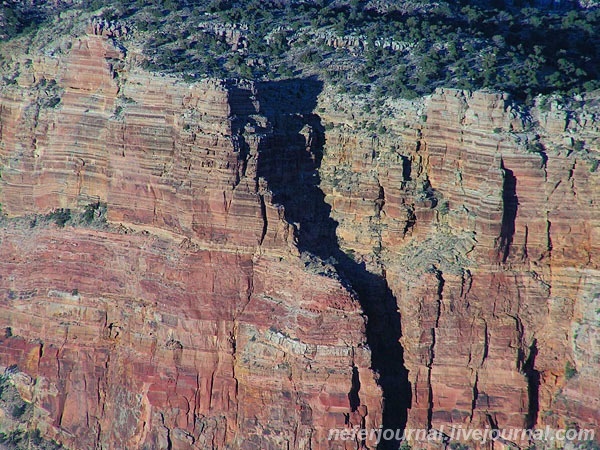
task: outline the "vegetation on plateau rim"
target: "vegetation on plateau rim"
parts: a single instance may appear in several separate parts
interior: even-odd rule
[[[147,54],[146,69],[181,74],[190,80],[207,76],[244,78],[266,80],[315,75],[353,93],[370,93],[376,96],[397,96],[409,98],[428,93],[440,86],[470,89],[485,88],[510,92],[518,98],[524,99],[540,93],[575,93],[600,88],[600,7],[594,6],[582,7],[575,1],[479,0],[442,1],[276,0],[141,0],[118,3],[107,0],[80,0],[61,8],[95,11],[104,19],[125,24],[135,31],[128,37],[143,42]],[[44,2],[35,5],[13,0],[0,5],[0,21],[5,20],[4,38],[21,33],[33,33],[42,21],[50,22],[57,17],[57,9]]]

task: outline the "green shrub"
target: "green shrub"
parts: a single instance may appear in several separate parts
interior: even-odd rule
[[[20,404],[22,405],[14,405],[11,410],[11,415],[14,419],[18,419],[21,418],[26,411],[27,409],[27,404],[25,403]]]
[[[447,200],[442,200],[444,201],[439,202],[438,207],[439,213],[443,215],[448,214],[449,210],[450,210],[449,203]]]
[[[567,380],[568,380],[574,377],[577,373],[577,371],[570,361],[567,361],[565,365],[565,376]]]
[[[453,450],[469,450],[469,446],[468,445],[457,442],[454,442],[450,444],[450,449]]]
[[[98,202],[95,203],[87,204],[82,215],[82,218],[85,223],[90,224],[97,219],[103,219],[103,214],[106,210],[106,203]]]
[[[35,430],[29,432],[29,436],[32,443],[39,446],[42,442],[43,441],[40,430],[39,429],[35,429]]]
[[[71,218],[71,209],[66,209],[61,208],[55,210],[47,215],[46,218],[51,221],[55,222],[59,227],[63,227]]]

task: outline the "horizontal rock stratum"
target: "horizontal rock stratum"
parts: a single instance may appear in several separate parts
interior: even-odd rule
[[[385,117],[377,117],[311,79],[260,83],[212,80],[191,83],[140,70],[133,54],[101,31],[91,29],[61,53],[29,55],[16,63],[21,75],[0,89],[0,201],[4,215],[0,235],[0,362],[32,412],[26,424],[71,449],[281,449],[360,448],[361,443],[327,441],[330,428],[396,426],[413,428],[560,427],[599,428],[600,228],[597,99],[591,96],[567,106],[521,107],[502,94],[439,90],[424,101],[392,105]],[[70,219],[86,209],[94,214],[105,208],[107,222]],[[50,220],[60,213],[68,214],[58,226]],[[2,426],[23,426],[2,416]],[[385,131],[364,125],[374,119]]]

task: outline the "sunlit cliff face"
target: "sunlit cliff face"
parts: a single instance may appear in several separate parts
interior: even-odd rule
[[[257,83],[210,80],[191,84],[141,71],[131,62],[135,55],[115,46],[102,30],[91,29],[60,56],[37,55],[24,67],[17,82],[0,90],[1,203],[6,216],[0,230],[0,323],[7,331],[0,342],[0,362],[30,409],[22,418],[69,448],[344,448],[345,442],[327,442],[329,429],[345,427],[506,427],[565,426],[598,427],[596,387],[599,212],[594,99],[582,100],[568,109],[519,108],[503,95],[439,90],[422,102],[391,104],[385,116],[357,110],[351,98],[334,94],[316,80]],[[8,414],[0,423],[13,430],[21,422]]]

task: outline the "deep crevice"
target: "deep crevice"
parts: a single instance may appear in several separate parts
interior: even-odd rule
[[[479,394],[478,385],[478,374],[476,371],[474,381],[472,389],[471,413],[470,418],[471,424],[473,421],[474,413],[477,406],[477,402]]]
[[[371,368],[379,375],[378,381],[383,393],[383,410],[382,425],[383,429],[404,430],[412,393],[407,370],[404,366],[403,348],[400,344],[401,324],[396,299],[388,286],[383,267],[379,273],[370,272],[363,263],[358,263],[341,249],[336,234],[337,223],[330,217],[331,207],[325,201],[325,194],[321,191],[319,170],[323,155],[325,140],[325,132],[319,116],[313,113],[322,83],[316,80],[307,79],[263,83],[258,86],[258,96],[261,106],[261,112],[266,115],[273,127],[273,131],[260,147],[257,175],[264,178],[273,194],[273,202],[284,206],[286,220],[298,227],[298,249],[306,255],[313,255],[333,265],[342,278],[347,280],[357,294],[366,319],[366,340],[372,355]],[[349,394],[350,406],[352,410],[358,407],[360,384],[355,384],[358,371],[353,367],[353,388]],[[377,449],[398,449],[400,442],[382,440]]]
[[[522,370],[527,380],[528,388],[528,410],[525,427],[527,429],[533,429],[537,423],[539,408],[540,372],[534,368],[535,364],[535,360],[538,353],[537,341],[535,338],[529,349],[529,354],[527,359],[523,365]]]
[[[261,193],[259,195],[261,214],[263,222],[263,226],[261,232],[261,236],[259,241],[259,245],[262,245],[263,242],[267,232],[268,226],[268,222],[266,210],[266,206],[265,202],[264,197]]]
[[[403,155],[399,155],[402,160],[403,165],[402,163],[403,171],[402,169],[403,181],[405,182],[412,181],[412,163],[409,157]]]
[[[488,326],[487,321],[484,320],[484,345],[481,363],[481,367],[487,358],[489,353],[489,339],[490,341]]]
[[[351,389],[348,395],[351,411],[354,412],[357,410],[360,405],[360,399],[359,394],[361,386],[360,381],[358,369],[355,365],[352,368],[352,376]]]
[[[442,271],[433,266],[432,270],[434,271],[438,283],[437,290],[437,299],[436,301],[437,305],[436,316],[434,326],[431,330],[431,344],[429,350],[429,360],[427,363],[428,373],[427,371],[428,395],[427,424],[427,430],[432,429],[434,404],[433,399],[434,394],[431,379],[433,364],[435,358],[436,332],[439,326],[439,322],[441,315],[443,296],[443,292],[445,284]]]
[[[502,196],[503,202],[503,212],[501,228],[499,250],[504,264],[508,259],[515,232],[515,224],[518,208],[518,197],[516,192],[517,180],[512,170],[505,168],[503,160],[500,165],[504,175]]]

